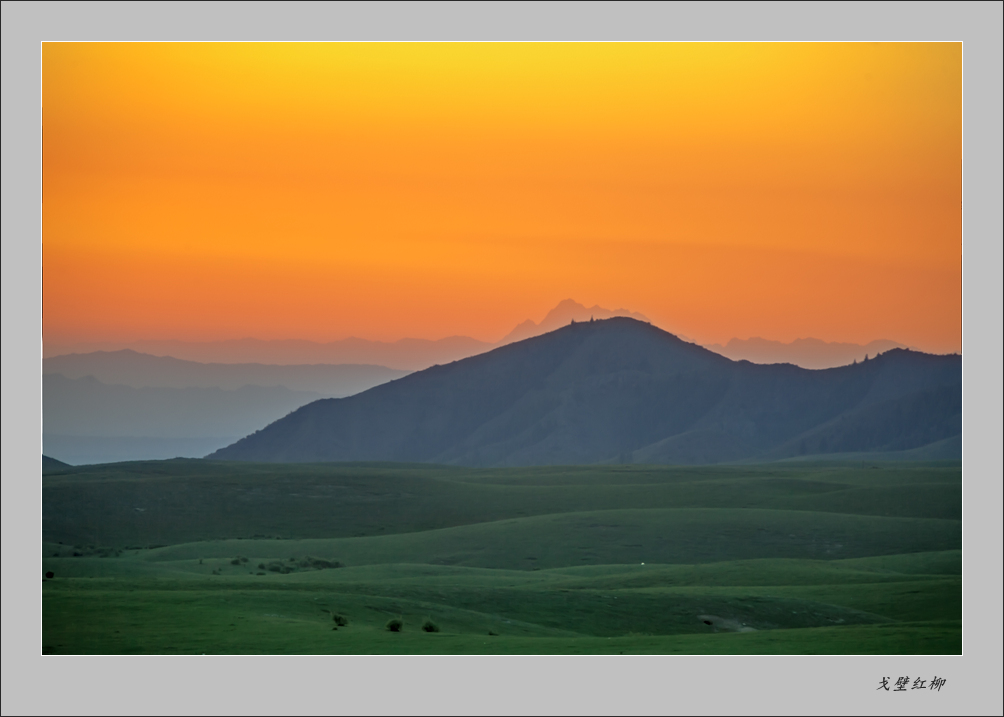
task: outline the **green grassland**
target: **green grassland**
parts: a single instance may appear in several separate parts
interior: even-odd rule
[[[161,653],[532,654],[961,654],[961,467],[958,462],[895,463],[805,462],[700,467],[614,466],[481,469],[399,464],[280,465],[177,460],[52,469],[43,476],[43,575],[43,617],[42,652],[53,654]],[[404,621],[400,633],[384,627],[393,617]],[[428,621],[439,631],[420,629]]]

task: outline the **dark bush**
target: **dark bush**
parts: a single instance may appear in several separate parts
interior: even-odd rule
[[[344,616],[340,614],[334,613],[332,617],[337,626],[346,626],[348,623],[348,619]]]
[[[229,562],[233,565],[237,566],[241,565],[241,560],[238,558],[234,558]]]
[[[266,567],[264,563],[259,563],[258,568],[260,570],[265,570]]]
[[[422,630],[429,633],[435,632],[439,632],[440,628],[434,622],[430,620],[426,620],[421,627]]]
[[[48,571],[44,574],[47,579],[51,579],[54,578],[54,574],[52,571]]]
[[[279,561],[273,561],[268,564],[266,569],[272,572],[277,572],[284,575],[295,571],[297,567],[287,565]]]
[[[395,618],[388,621],[385,626],[388,631],[395,632],[400,632],[403,627],[403,622],[400,618]]]
[[[341,563],[324,559],[316,558],[308,556],[296,564],[301,568],[320,569],[325,569],[342,567]]]

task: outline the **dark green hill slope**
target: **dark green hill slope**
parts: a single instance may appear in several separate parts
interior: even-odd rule
[[[576,324],[444,366],[436,366],[348,398],[316,401],[213,455],[214,459],[290,462],[378,460],[431,462],[477,466],[555,465],[606,462],[707,463],[771,456],[775,458],[827,452],[911,449],[961,434],[961,358],[893,350],[869,362],[816,372],[789,365],[760,365],[733,361],[642,322],[626,318]]]
[[[64,469],[71,468],[70,464],[64,462],[54,458],[42,454],[42,472],[45,473],[51,471],[58,471]]]
[[[188,543],[203,540],[239,538],[328,539],[410,533],[539,516],[598,511],[651,509],[784,510],[958,522],[961,517],[961,470],[958,464],[886,463],[873,470],[844,465],[780,464],[693,467],[607,466],[572,468],[471,469],[428,465],[260,464],[180,460],[71,467],[44,476],[42,488],[43,540],[70,545],[123,546]]]

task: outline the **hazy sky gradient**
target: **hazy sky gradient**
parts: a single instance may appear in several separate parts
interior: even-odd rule
[[[43,44],[43,335],[56,342],[166,338],[432,338],[460,334],[494,342],[527,317],[538,321],[561,299],[643,312],[659,325],[707,344],[756,335],[786,341],[805,336],[861,343],[883,337],[935,352],[961,351],[961,44],[642,44]]]

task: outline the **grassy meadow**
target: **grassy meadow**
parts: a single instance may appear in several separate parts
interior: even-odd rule
[[[698,467],[640,465],[475,469],[418,464],[255,464],[180,459],[52,469],[43,475],[43,652],[49,654],[318,654],[961,654],[961,465],[957,462],[805,462]]]

